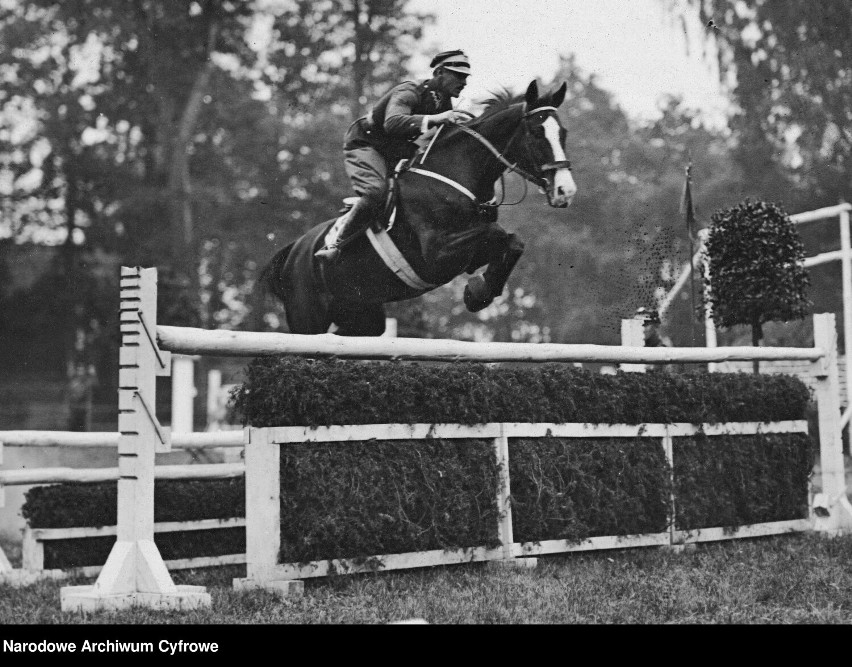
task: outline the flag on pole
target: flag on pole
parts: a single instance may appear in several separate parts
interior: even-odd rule
[[[695,283],[694,278],[696,268],[693,261],[695,253],[694,246],[695,239],[694,235],[695,217],[691,186],[692,179],[691,175],[692,163],[690,162],[685,169],[685,180],[683,194],[681,202],[680,212],[685,213],[685,217],[689,243],[689,264],[692,314],[690,318],[693,346],[695,343],[695,331],[694,327],[696,316],[695,291]]]

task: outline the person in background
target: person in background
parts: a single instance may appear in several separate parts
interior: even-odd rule
[[[672,342],[669,337],[661,335],[660,331],[661,321],[657,311],[643,307],[637,309],[634,317],[643,321],[644,343],[645,347],[660,347],[658,346],[672,347]]]

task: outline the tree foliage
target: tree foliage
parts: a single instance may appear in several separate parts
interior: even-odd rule
[[[840,0],[663,0],[683,12],[697,11],[708,41],[718,47],[718,57],[723,80],[728,84],[737,107],[732,121],[746,178],[766,197],[776,199],[786,192],[770,182],[775,171],[784,171],[791,185],[810,195],[809,208],[825,205],[826,200],[834,202],[848,190],[852,160],[852,19],[852,2]]]
[[[706,267],[704,278],[709,283],[708,298],[714,322],[724,327],[751,325],[753,342],[756,346],[762,338],[762,325],[771,321],[786,321],[805,318],[810,305],[805,293],[810,280],[804,266],[804,248],[794,224],[783,210],[774,203],[746,200],[733,207],[717,211],[711,217],[711,226],[705,247]]]

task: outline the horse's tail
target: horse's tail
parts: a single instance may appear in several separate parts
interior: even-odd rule
[[[286,282],[283,269],[290,253],[296,241],[294,241],[277,252],[261,271],[258,282],[261,287],[266,293],[270,293],[283,302],[285,301],[286,287]]]

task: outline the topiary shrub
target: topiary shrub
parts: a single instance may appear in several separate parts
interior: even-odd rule
[[[803,319],[812,305],[806,297],[809,278],[804,265],[804,248],[795,225],[786,213],[777,204],[746,200],[734,207],[713,213],[705,247],[704,280],[708,287],[705,292],[713,320],[722,327],[751,325],[753,345],[757,346],[763,338],[762,327],[765,322]],[[754,369],[758,372],[760,362],[754,361]]]

